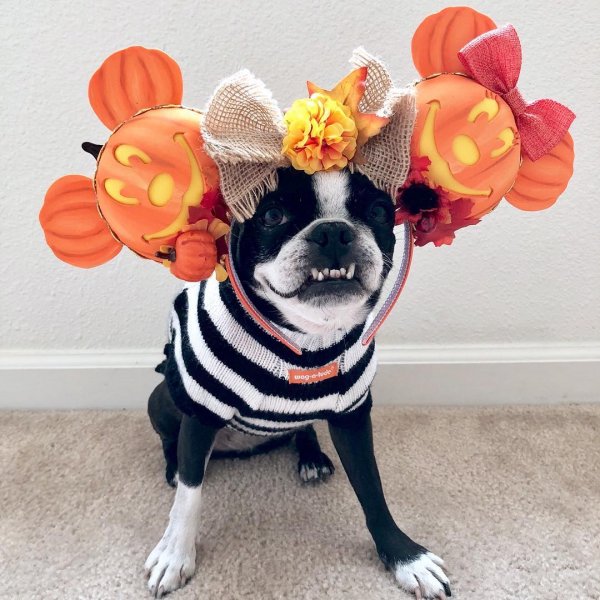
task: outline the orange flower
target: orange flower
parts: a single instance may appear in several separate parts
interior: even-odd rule
[[[339,169],[346,167],[349,161],[353,159],[357,162],[361,159],[359,152],[361,146],[371,137],[379,133],[382,127],[388,123],[388,119],[377,115],[360,112],[358,106],[363,95],[367,71],[365,66],[352,72],[329,91],[308,82],[309,98],[296,100],[284,116],[288,131],[284,138],[282,151],[290,160],[293,167],[311,174],[318,170]]]

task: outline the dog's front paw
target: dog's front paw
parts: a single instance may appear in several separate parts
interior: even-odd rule
[[[449,581],[443,569],[444,563],[442,559],[430,552],[425,552],[410,560],[399,562],[391,567],[397,581],[401,587],[410,593],[414,594],[417,600],[444,600],[451,595]]]
[[[184,586],[194,573],[196,568],[196,543],[192,540],[191,544],[187,541],[183,543],[167,530],[163,537],[150,554],[145,564],[145,568],[148,579],[148,587],[153,597],[160,598],[167,593],[178,589]]]

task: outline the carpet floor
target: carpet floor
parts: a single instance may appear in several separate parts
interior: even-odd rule
[[[462,408],[374,408],[373,415],[376,449],[390,510],[409,535],[446,560],[455,598],[467,600],[598,600],[600,596],[600,404],[594,406]],[[0,598],[21,599],[146,599],[143,561],[163,533],[174,493],[163,480],[163,461],[158,440],[142,412],[0,412]],[[210,462],[203,494],[203,526],[197,573],[185,589],[171,595],[172,600],[301,599],[408,599],[379,562],[358,505],[324,428],[318,425],[322,445],[339,469],[327,484],[302,485],[295,471],[296,457],[291,447],[247,460],[222,460]]]

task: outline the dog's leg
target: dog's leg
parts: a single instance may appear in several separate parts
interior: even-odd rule
[[[175,487],[176,483],[177,465],[177,447],[182,414],[175,405],[169,392],[166,384],[163,380],[154,390],[151,394],[148,401],[148,414],[153,428],[160,437],[166,462],[166,468],[165,475],[167,482],[171,487]]]
[[[161,540],[150,554],[145,564],[150,592],[156,597],[160,598],[166,593],[181,588],[194,573],[196,568],[196,537],[199,530],[201,491],[206,465],[210,457],[216,434],[218,430],[204,425],[194,418],[183,416],[180,429],[177,449],[179,468],[179,478],[174,503],[170,512],[169,523]]]
[[[442,569],[443,561],[407,536],[395,523],[386,503],[373,450],[372,429],[370,415],[367,413],[348,426],[329,424],[331,436],[342,463],[365,514],[367,526],[373,538],[380,557],[386,566],[393,571],[397,582],[406,590],[415,595],[417,599],[444,599],[451,594],[448,579]]]
[[[323,481],[329,478],[334,472],[334,467],[328,456],[321,450],[317,436],[313,426],[310,425],[297,432],[295,442],[299,457],[298,464],[298,472],[302,481],[305,482]]]

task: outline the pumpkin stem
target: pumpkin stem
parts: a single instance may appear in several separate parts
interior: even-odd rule
[[[159,251],[155,253],[155,256],[161,260],[167,260],[171,262],[175,262],[176,258],[176,253],[175,248],[171,248],[168,252],[163,252]]]
[[[84,151],[90,154],[96,159],[97,159],[102,148],[102,145],[96,144],[89,142],[83,142],[81,146]]]

